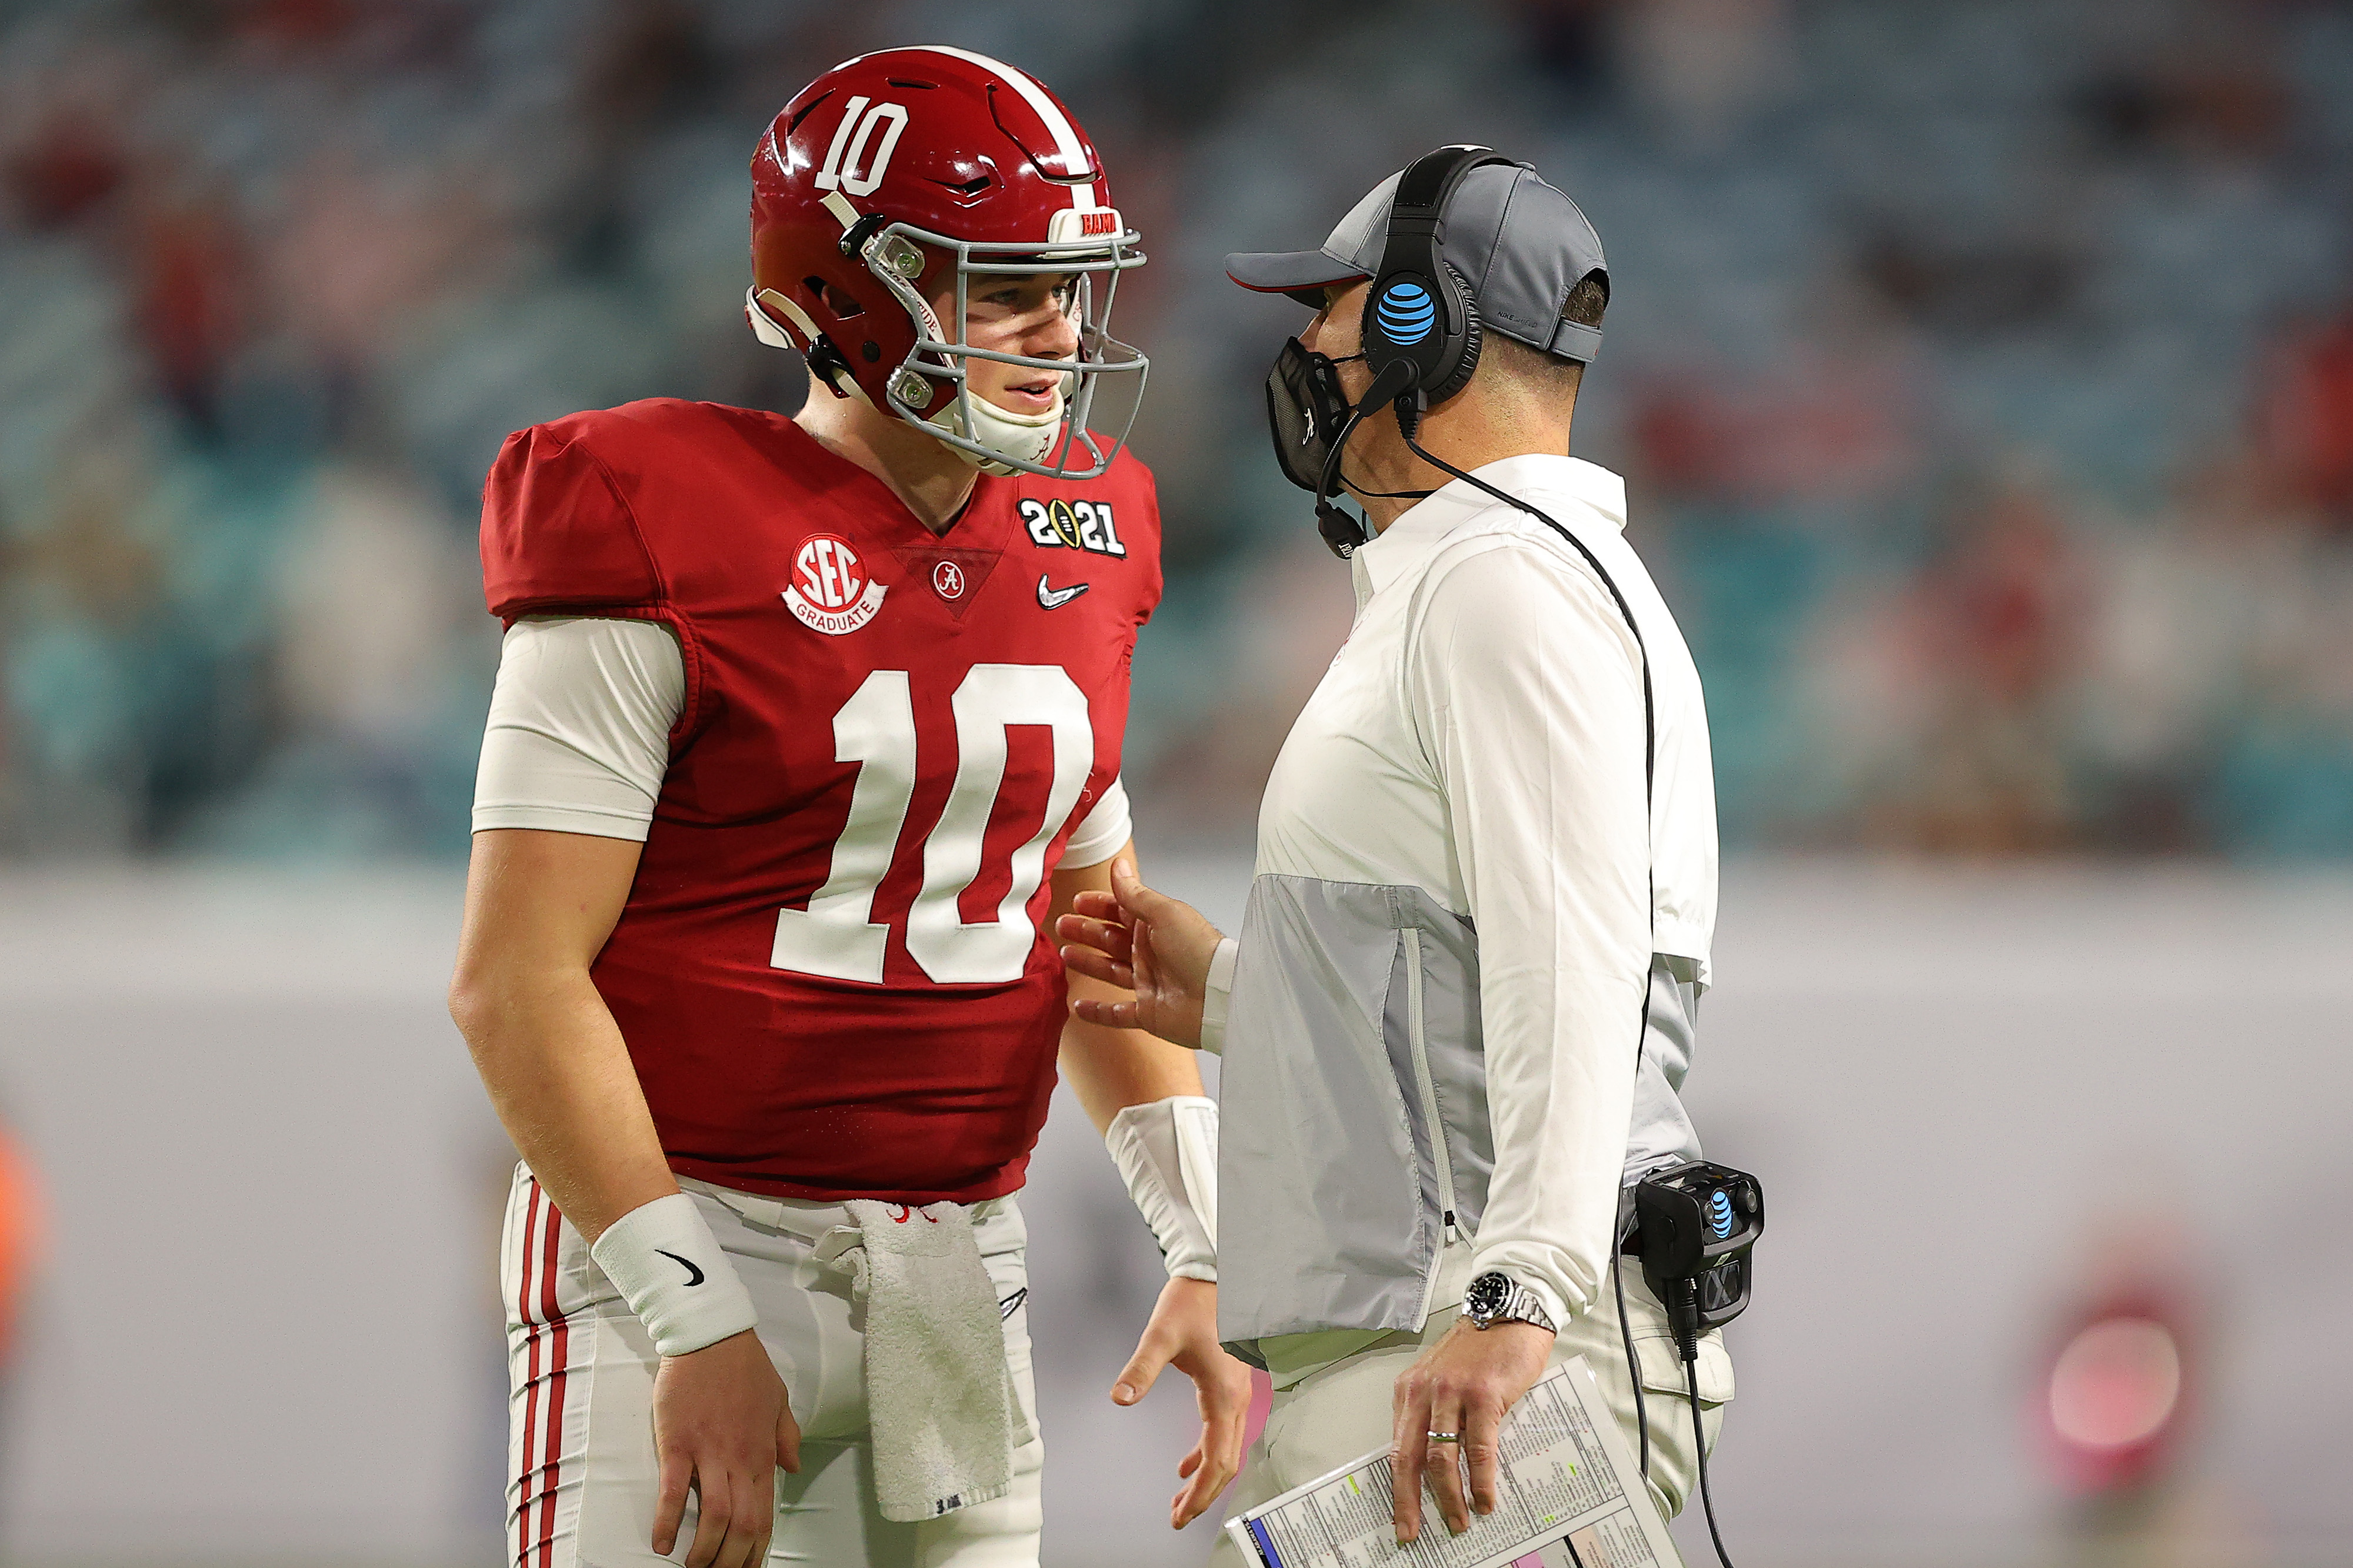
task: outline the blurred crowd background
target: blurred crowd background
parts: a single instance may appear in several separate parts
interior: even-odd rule
[[[1577,451],[1630,476],[1637,532],[1707,679],[1728,845],[2303,858],[2353,849],[2353,11],[2299,0],[1501,0],[1439,5],[1360,0],[818,4],[771,0],[0,0],[0,847],[13,856],[459,857],[496,645],[470,545],[482,473],[506,431],[572,410],[658,394],[794,407],[802,372],[742,326],[749,150],[799,83],[863,48],[936,39],[1001,54],[1053,85],[1090,128],[1154,259],[1121,293],[1116,328],[1155,361],[1135,445],[1162,475],[1170,590],[1141,651],[1128,775],[1160,833],[1226,839],[1246,829],[1271,751],[1346,624],[1345,579],[1265,456],[1259,381],[1299,310],[1228,285],[1223,252],[1311,244],[1373,181],[1434,143],[1475,138],[1528,158],[1588,208],[1613,263],[1607,345],[1578,412]]]

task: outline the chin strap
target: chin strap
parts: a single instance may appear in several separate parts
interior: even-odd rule
[[[1065,397],[1058,385],[1052,407],[1034,415],[1018,415],[1004,409],[984,398],[963,390],[924,423],[963,437],[999,455],[1033,462],[1041,462],[1051,448],[1066,414]],[[950,442],[949,448],[983,473],[1002,476],[1018,472],[1013,467]],[[970,407],[972,428],[965,428],[964,408]]]

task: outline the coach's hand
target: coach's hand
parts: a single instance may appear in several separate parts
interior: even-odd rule
[[[1193,1381],[1201,1418],[1200,1438],[1176,1468],[1187,1484],[1172,1499],[1171,1527],[1181,1531],[1210,1507],[1240,1469],[1246,1421],[1252,1392],[1248,1366],[1222,1350],[1216,1331],[1216,1288],[1213,1283],[1175,1277],[1165,1286],[1134,1353],[1112,1389],[1112,1399],[1123,1406],[1135,1405],[1152,1386],[1163,1368],[1173,1363]]]
[[[1393,1519],[1400,1544],[1417,1540],[1421,1523],[1421,1486],[1426,1472],[1444,1521],[1457,1534],[1470,1528],[1461,1472],[1467,1465],[1470,1478],[1469,1507],[1484,1515],[1497,1507],[1499,1439],[1504,1417],[1544,1372],[1554,1343],[1554,1332],[1533,1324],[1504,1321],[1481,1331],[1463,1316],[1400,1377],[1395,1385],[1392,1462]],[[1459,1443],[1430,1443],[1427,1435],[1433,1431],[1459,1434]]]
[[[662,1360],[656,1374],[652,1423],[659,1466],[659,1496],[651,1544],[654,1553],[666,1557],[674,1550],[690,1485],[698,1498],[699,1518],[685,1568],[758,1568],[765,1563],[775,1520],[775,1469],[798,1472],[800,1435],[783,1384],[754,1331],[748,1330],[695,1352]]]
[[[1073,999],[1073,1013],[1084,1022],[1117,1028],[1140,1028],[1174,1044],[1198,1048],[1208,970],[1223,934],[1190,906],[1150,889],[1136,878],[1133,862],[1122,858],[1112,865],[1113,893],[1080,892],[1056,928],[1067,968],[1133,992],[1133,1000]]]

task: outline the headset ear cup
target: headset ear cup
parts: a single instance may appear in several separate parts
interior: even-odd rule
[[[1483,331],[1472,291],[1460,273],[1450,265],[1440,268],[1451,296],[1451,303],[1462,323],[1455,357],[1445,375],[1427,393],[1428,402],[1433,406],[1462,390],[1475,372],[1482,348]]]
[[[1365,358],[1366,368],[1377,380],[1393,361],[1403,360],[1415,364],[1417,384],[1423,379],[1419,367],[1418,346],[1398,345],[1379,322],[1377,307],[1389,280],[1387,275],[1375,279],[1366,297],[1360,325],[1359,348]]]

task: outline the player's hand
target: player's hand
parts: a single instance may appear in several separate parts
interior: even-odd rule
[[[1400,1544],[1417,1540],[1421,1526],[1421,1488],[1426,1472],[1442,1518],[1456,1534],[1470,1528],[1469,1510],[1492,1514],[1498,1502],[1500,1430],[1505,1415],[1545,1371],[1556,1338],[1553,1331],[1524,1322],[1499,1322],[1482,1331],[1464,1315],[1402,1375],[1395,1384],[1392,1461],[1393,1519]],[[1459,1443],[1431,1444],[1426,1435],[1433,1430],[1458,1433]],[[1463,1468],[1470,1470],[1469,1508],[1465,1506]]]
[[[1176,1468],[1187,1483],[1172,1500],[1171,1526],[1179,1531],[1208,1510],[1239,1470],[1252,1387],[1248,1366],[1222,1350],[1216,1331],[1216,1285],[1176,1277],[1164,1288],[1134,1355],[1111,1391],[1113,1402],[1125,1407],[1139,1402],[1165,1366],[1174,1364],[1193,1381],[1201,1418],[1201,1437]]]
[[[1113,893],[1081,892],[1073,901],[1074,912],[1061,917],[1056,928],[1067,968],[1132,992],[1133,999],[1073,998],[1072,1010],[1082,1021],[1113,1027],[1143,1029],[1180,1047],[1198,1047],[1208,969],[1223,934],[1190,906],[1150,889],[1136,878],[1133,862],[1122,858],[1112,865]]]
[[[754,1331],[747,1331],[686,1355],[664,1358],[656,1374],[652,1422],[660,1478],[651,1548],[663,1557],[674,1551],[690,1485],[698,1498],[699,1518],[685,1568],[762,1568],[775,1521],[775,1469],[798,1472],[800,1435],[782,1382]]]

